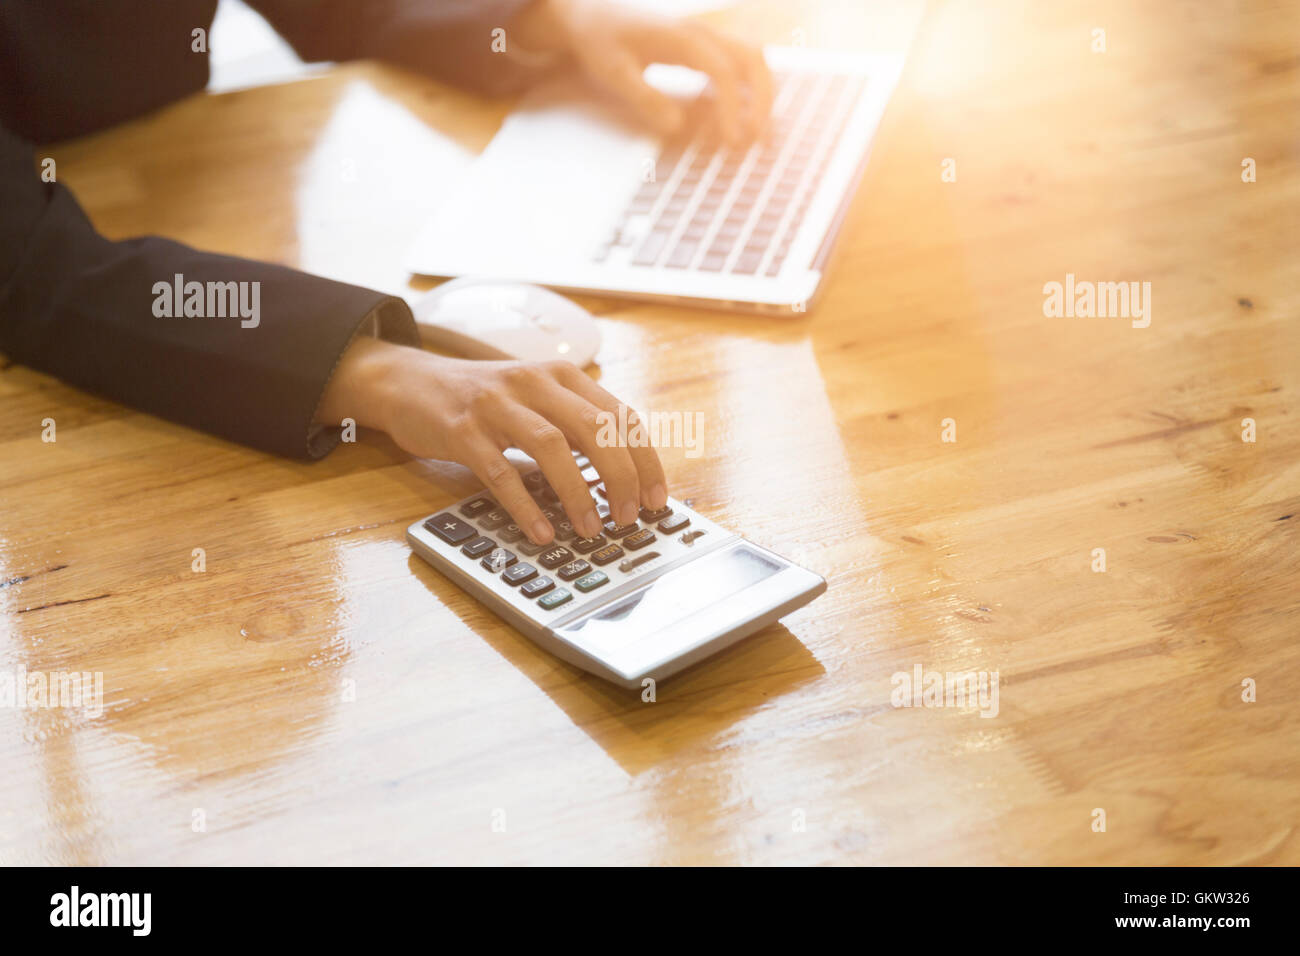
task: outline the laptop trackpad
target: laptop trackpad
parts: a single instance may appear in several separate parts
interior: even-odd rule
[[[533,90],[510,115],[445,205],[436,211],[413,248],[408,264],[416,271],[432,275],[513,275],[523,263],[532,273],[550,263],[568,263],[588,257],[651,167],[660,149],[657,137],[631,125],[626,116],[608,104],[594,102],[590,92],[573,81],[560,81]]]

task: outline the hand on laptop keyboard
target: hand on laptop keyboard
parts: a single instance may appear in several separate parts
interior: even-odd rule
[[[633,109],[646,123],[666,136],[678,132],[685,120],[683,110],[674,100],[647,84],[641,74],[651,62],[679,64],[707,73],[713,82],[717,127],[723,139],[734,145],[758,135],[771,109],[773,93],[770,75],[761,51],[691,20],[677,20],[598,0],[539,0],[527,6],[506,31],[525,51],[563,54],[573,60],[586,78]]]
[[[476,361],[450,358],[372,338],[362,338],[350,345],[323,396],[315,420],[335,427],[345,418],[387,432],[399,446],[415,456],[460,462],[471,468],[521,531],[537,545],[552,541],[555,528],[502,450],[516,446],[536,461],[577,534],[589,539],[601,535],[604,522],[588,488],[603,481],[611,517],[621,525],[633,524],[641,508],[662,509],[668,497],[663,469],[653,447],[603,447],[598,441],[603,411],[618,417],[620,402],[574,365],[566,362],[535,363]],[[625,412],[630,429],[637,416]]]

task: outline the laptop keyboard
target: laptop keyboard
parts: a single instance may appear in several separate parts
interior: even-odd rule
[[[642,184],[594,254],[593,262],[738,275],[778,275],[843,129],[864,87],[864,76],[795,71],[773,73],[775,92],[772,116],[759,140],[737,152],[702,138],[667,144],[654,165],[654,175]]]

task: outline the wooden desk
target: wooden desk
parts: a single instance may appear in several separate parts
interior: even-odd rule
[[[403,527],[468,490],[463,471],[408,459],[375,434],[313,466],[274,459],[130,411],[9,363],[0,378],[0,667],[104,672],[104,714],[0,708],[0,863],[470,862],[629,863],[1300,863],[1297,683],[1300,679],[1300,442],[1295,395],[1300,370],[1297,139],[1296,4],[939,4],[926,18],[853,208],[822,304],[808,317],[754,318],[590,299],[606,337],[600,379],[638,408],[704,412],[705,455],[664,454],[676,496],[828,578],[828,594],[757,637],[663,686],[651,705],[558,663],[477,606],[408,551]],[[455,171],[489,139],[505,108],[378,66],[352,65],[300,83],[190,100],[119,129],[54,150],[60,172],[108,235],[150,232],[387,288],[408,288],[398,256]],[[1043,316],[1043,285],[1078,278],[1152,283],[1152,323]],[[999,672],[1000,709],[891,707],[892,674],[924,670]],[[796,15],[775,2],[729,15],[737,29],[782,42],[798,27],[810,45],[850,45],[870,34],[850,3]],[[1093,27],[1106,29],[1107,53],[1091,52]],[[40,441],[45,417],[57,420],[57,442]],[[1242,158],[1256,160],[1257,182],[1241,181]],[[1257,702],[1242,702],[1243,679],[1257,681]],[[940,441],[945,418],[955,420],[957,442]]]

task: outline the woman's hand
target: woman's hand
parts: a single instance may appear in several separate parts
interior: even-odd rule
[[[641,506],[657,510],[667,502],[666,480],[656,452],[650,447],[619,447],[597,441],[608,412],[617,422],[620,403],[573,364],[560,361],[536,364],[507,361],[473,361],[445,357],[367,337],[350,345],[324,394],[315,420],[335,427],[345,418],[386,431],[401,448],[416,456],[459,462],[468,465],[534,544],[550,543],[554,530],[502,452],[516,446],[537,461],[578,533],[593,538],[603,527],[586,484],[569,450],[578,449],[589,458],[605,484],[612,517],[622,525],[634,522]],[[629,431],[638,418],[627,411]]]
[[[507,28],[507,35],[529,51],[562,53],[573,59],[585,77],[626,103],[647,123],[664,135],[672,135],[683,125],[683,109],[672,99],[646,83],[641,73],[652,62],[680,64],[705,72],[713,81],[719,131],[732,146],[759,133],[772,107],[772,80],[761,51],[690,20],[678,20],[597,0],[534,0]]]

